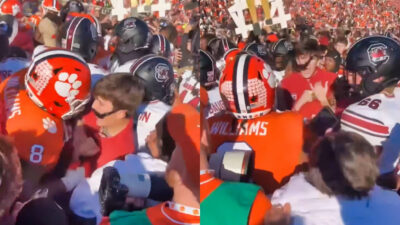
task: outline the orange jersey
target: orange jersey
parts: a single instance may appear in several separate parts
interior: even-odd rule
[[[240,150],[251,150],[255,152],[255,169],[253,173],[253,180],[264,189],[265,193],[272,193],[275,189],[279,188],[282,180],[293,172],[296,166],[300,163],[303,141],[303,120],[300,114],[293,112],[277,113],[273,112],[264,116],[249,120],[238,120],[231,115],[227,114],[213,117],[208,120],[210,133],[210,145],[212,153],[218,151],[223,151],[235,149]]]
[[[5,80],[0,86],[0,107],[2,132],[7,135],[11,136],[18,151],[20,158],[24,161],[44,166],[47,170],[51,170],[55,166],[59,159],[60,154],[64,145],[64,128],[63,121],[55,117],[38,107],[29,97],[24,87],[24,80],[26,69],[24,69]]]

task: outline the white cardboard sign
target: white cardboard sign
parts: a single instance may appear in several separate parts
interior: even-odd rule
[[[243,38],[248,38],[248,32],[254,29],[252,24],[246,24],[243,12],[243,10],[249,9],[246,0],[235,0],[234,4],[228,9],[229,12],[237,27],[235,30],[236,34],[241,34]],[[291,20],[291,14],[285,14],[283,0],[255,0],[255,6],[260,6],[262,2],[260,1],[267,1],[271,4],[270,9],[270,14],[272,17],[272,24],[280,24],[282,28],[287,28],[287,22]],[[274,15],[278,12],[278,16]]]

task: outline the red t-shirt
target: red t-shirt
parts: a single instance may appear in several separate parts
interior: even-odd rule
[[[96,124],[97,119],[94,113],[92,111],[83,117],[84,124],[88,127],[91,128],[92,134],[97,139],[100,146],[100,153],[96,159],[96,163],[95,168],[91,168],[90,174],[96,169],[106,164],[111,161],[120,159],[124,159],[125,155],[129,154],[133,154],[135,152],[134,139],[133,120],[131,119],[128,125],[118,134],[112,137],[100,137],[99,132],[100,128]]]
[[[324,87],[326,81],[329,87],[327,94],[328,100],[332,94],[331,86],[334,82],[337,76],[335,73],[328,72],[317,68],[315,74],[311,78],[305,79],[301,74],[296,72],[283,79],[281,84],[282,88],[287,90],[291,95],[295,103],[300,99],[303,94],[303,92],[307,90],[311,90],[317,82],[321,82]],[[306,103],[300,108],[299,112],[305,119],[310,119],[317,115],[322,108],[323,107],[319,101],[316,98],[314,101]]]

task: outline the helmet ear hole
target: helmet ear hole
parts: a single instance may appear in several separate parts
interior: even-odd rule
[[[62,68],[57,68],[53,70],[53,74],[56,75],[59,73]]]
[[[54,101],[54,105],[58,107],[62,107],[62,103],[61,105],[58,101]]]

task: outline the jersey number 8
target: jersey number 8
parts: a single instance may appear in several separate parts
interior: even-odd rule
[[[30,161],[33,163],[39,163],[41,162],[43,157],[44,147],[41,145],[33,145],[31,149]]]

